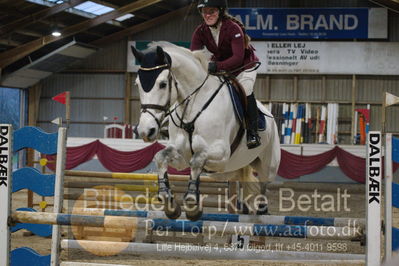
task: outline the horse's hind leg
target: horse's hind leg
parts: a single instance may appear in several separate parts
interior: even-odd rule
[[[188,185],[188,189],[184,197],[184,202],[185,206],[186,216],[189,220],[195,221],[199,219],[202,215],[202,208],[203,210],[202,202],[200,199],[200,193],[199,189],[200,181],[200,175],[206,162],[207,156],[206,152],[201,151],[194,153],[192,158],[190,162],[191,170],[190,179]]]
[[[259,181],[259,179],[254,176],[252,170],[253,170],[251,166],[248,166],[241,169],[241,173],[239,177],[241,189],[240,195],[240,199],[242,206],[242,210],[243,214],[267,214],[268,212],[267,202],[266,191],[265,183]]]
[[[260,184],[260,194],[266,196],[266,187],[268,183],[274,181],[277,174],[280,161],[281,152],[280,150],[279,137],[276,125],[274,122],[270,123],[271,127],[271,137],[263,152],[251,163],[251,165],[257,173]],[[267,200],[263,203],[259,203],[257,214],[268,214],[268,205]]]
[[[176,201],[170,188],[167,170],[169,163],[173,160],[179,159],[182,160],[181,156],[173,146],[170,146],[158,152],[155,156],[155,161],[157,165],[158,171],[158,196],[160,200],[164,205],[164,211],[167,217],[171,219],[177,219],[181,214],[181,210],[180,206]]]

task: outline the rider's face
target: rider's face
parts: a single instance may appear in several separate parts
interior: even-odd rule
[[[219,16],[219,10],[218,8],[210,7],[203,7],[201,11],[202,16],[206,24],[206,25],[211,26],[215,24],[218,20]]]

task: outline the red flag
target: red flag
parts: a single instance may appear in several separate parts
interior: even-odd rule
[[[67,92],[62,92],[64,93],[61,93],[53,97],[52,96],[52,100],[56,101],[62,104],[66,104],[66,96]]]
[[[366,122],[367,123],[371,122],[370,121],[370,110],[368,109],[356,109],[354,110],[364,115]]]

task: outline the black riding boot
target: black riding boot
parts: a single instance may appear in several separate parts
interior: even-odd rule
[[[248,149],[252,149],[257,147],[261,144],[260,142],[260,138],[257,132],[258,120],[258,111],[256,103],[256,100],[253,93],[251,95],[247,96],[247,119],[248,117],[247,126],[247,145]]]

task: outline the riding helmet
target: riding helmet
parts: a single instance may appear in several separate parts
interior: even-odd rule
[[[227,7],[227,0],[200,0],[197,6],[198,9],[200,9],[204,7],[215,7],[221,9],[226,9]]]

